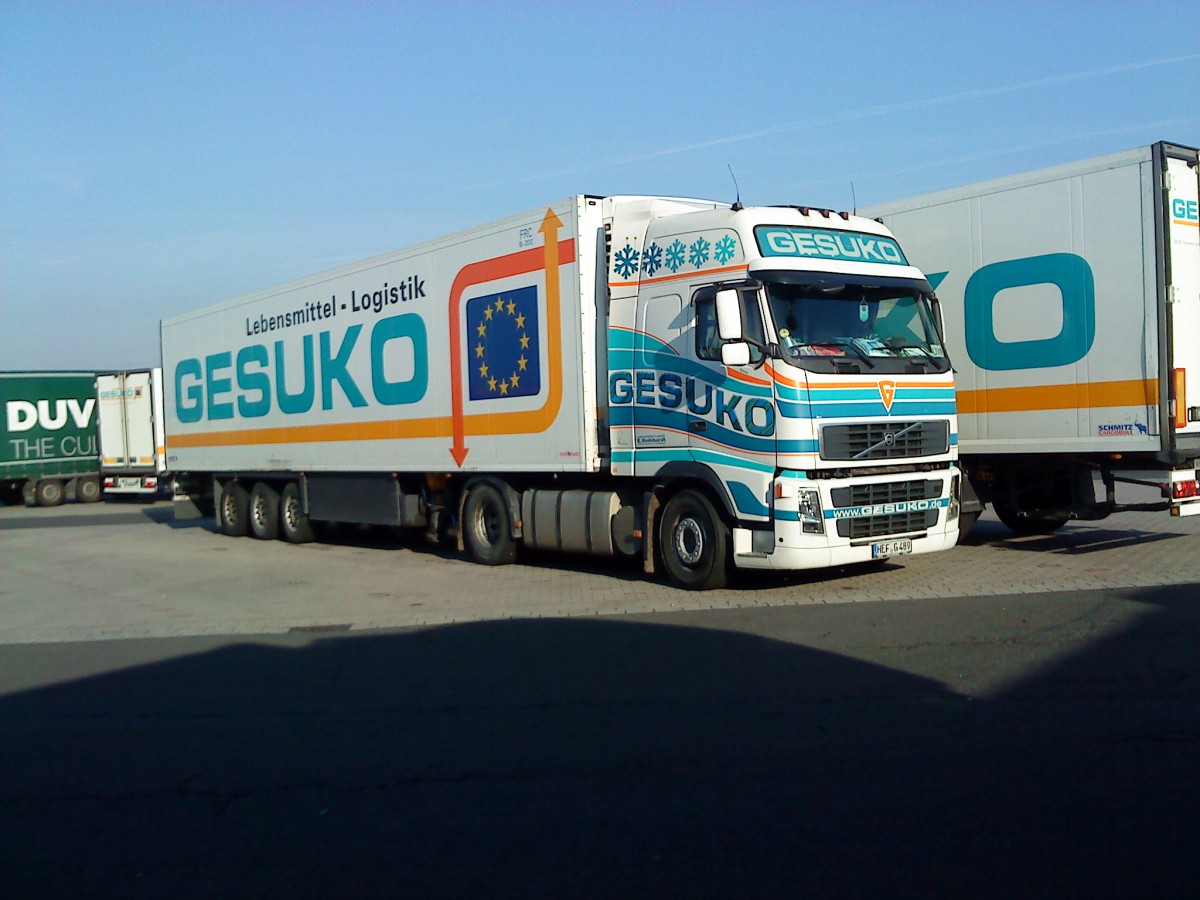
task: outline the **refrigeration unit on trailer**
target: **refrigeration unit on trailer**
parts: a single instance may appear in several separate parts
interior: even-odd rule
[[[214,512],[222,532],[312,540],[314,522],[349,522],[412,527],[451,537],[481,563],[509,563],[520,546],[632,558],[689,589],[723,585],[729,568],[816,568],[946,549],[957,539],[957,435],[952,380],[929,284],[885,227],[865,218],[800,207],[753,208],[671,198],[575,196],[534,211],[162,322],[168,465],[195,505]]]
[[[165,433],[161,368],[102,373],[97,376],[98,428],[102,485],[106,494],[152,496],[168,487],[165,472]]]
[[[101,495],[98,473],[96,418],[95,374],[90,372],[49,372],[0,372],[0,422],[0,492],[6,502],[32,502],[39,506],[56,506],[69,499],[94,503]]]
[[[1152,146],[865,209],[891,229],[936,288],[945,315],[948,346],[955,363],[966,525],[990,502],[1006,525],[1021,533],[1048,533],[1073,518],[1098,519],[1120,510],[1168,509],[1172,515],[1200,515],[1196,468],[1200,450],[1200,228],[1198,224],[1198,150],[1160,142]]]

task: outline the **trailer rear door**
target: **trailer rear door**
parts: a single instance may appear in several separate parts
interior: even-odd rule
[[[1200,451],[1200,210],[1200,168],[1197,164],[1200,154],[1195,150],[1166,146],[1165,151],[1165,255],[1166,303],[1169,338],[1171,342],[1171,361],[1168,373],[1170,397],[1169,417],[1173,421],[1177,448]]]
[[[97,384],[100,411],[99,424],[102,471],[129,470],[143,470],[153,473],[156,469],[157,449],[155,437],[155,419],[153,402],[152,373],[148,371],[98,375]]]

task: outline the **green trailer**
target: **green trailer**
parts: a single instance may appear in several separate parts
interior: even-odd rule
[[[33,502],[40,506],[55,506],[68,499],[95,503],[101,496],[97,431],[96,374],[91,372],[0,372],[0,497],[6,502]]]

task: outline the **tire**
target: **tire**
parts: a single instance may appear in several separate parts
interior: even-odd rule
[[[1062,514],[1024,514],[1007,501],[996,499],[991,504],[1001,522],[1015,533],[1022,536],[1047,535],[1056,531],[1066,524],[1070,515]]]
[[[506,501],[501,491],[491,484],[484,483],[476,486],[468,493],[464,508],[462,524],[465,544],[472,559],[479,563],[492,566],[509,564],[515,561],[517,548],[516,542],[512,536],[511,519]]]
[[[250,496],[248,513],[250,530],[254,537],[263,540],[274,540],[279,536],[280,524],[280,494],[274,487],[265,482],[259,482],[254,487]]]
[[[299,484],[291,482],[284,487],[279,504],[279,536],[290,543],[297,544],[312,542],[315,538],[313,527],[303,507]]]
[[[244,486],[236,481],[229,481],[223,488],[217,506],[217,529],[223,534],[236,537],[245,536],[249,533],[249,495]]]
[[[102,493],[98,477],[83,477],[78,480],[76,487],[76,501],[82,503],[93,503],[97,502],[101,499]]]
[[[659,543],[665,567],[671,580],[679,587],[690,590],[707,590],[726,586],[728,578],[728,529],[707,497],[697,490],[685,489],[676,494],[667,502],[660,520]]]
[[[45,479],[38,482],[34,490],[34,503],[40,507],[52,507],[61,505],[66,497],[62,482],[56,479]]]

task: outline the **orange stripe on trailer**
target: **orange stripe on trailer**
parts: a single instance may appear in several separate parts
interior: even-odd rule
[[[957,392],[958,414],[965,415],[1010,412],[1024,412],[1063,409],[1148,406],[1157,404],[1158,379],[1135,380],[1004,388]]]
[[[452,436],[452,425],[450,416],[406,420],[387,420],[372,422],[338,423],[316,425],[234,430],[219,432],[172,435],[168,441],[171,448],[265,445],[297,443],[333,442],[398,439],[403,438],[442,438]]]

